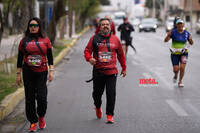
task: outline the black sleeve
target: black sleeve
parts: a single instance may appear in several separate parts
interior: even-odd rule
[[[121,25],[118,25],[120,26],[116,29],[119,31],[121,30]]]
[[[19,50],[18,53],[17,64],[17,68],[22,68],[22,64],[23,62],[24,56],[23,52]]]
[[[133,26],[133,25],[130,24],[130,30],[134,32],[135,30]]]
[[[50,49],[47,49],[47,53],[48,65],[53,65],[53,59],[52,48],[48,48]]]

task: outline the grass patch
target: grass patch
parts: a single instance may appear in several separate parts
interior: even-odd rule
[[[54,59],[57,55],[58,57],[58,55],[61,51],[67,47],[67,45],[71,43],[72,41],[72,39],[68,40],[70,39],[66,40],[59,40],[54,44],[53,49],[53,55]]]
[[[1,69],[0,74],[0,102],[8,95],[13,92],[17,90],[19,86],[17,86],[16,81],[16,61],[17,63],[16,59],[17,61],[16,57],[11,57],[13,58],[10,58],[5,61],[5,60],[0,62],[0,71]],[[12,64],[12,66],[10,66],[11,73],[5,72],[7,71],[3,69],[5,69],[4,67],[6,63]]]
[[[13,92],[17,90],[18,87],[16,83],[16,75],[15,73],[9,74],[1,72],[0,73],[0,102],[8,95]]]

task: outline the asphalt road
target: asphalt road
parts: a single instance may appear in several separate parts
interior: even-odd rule
[[[103,97],[103,107],[104,114],[101,120],[96,119],[92,98],[92,83],[85,83],[85,81],[91,77],[91,72],[92,68],[89,63],[85,62],[83,55],[83,51],[92,33],[93,32],[88,32],[79,39],[75,47],[71,51],[63,60],[56,69],[56,73],[55,80],[49,84],[48,99],[48,108],[46,116],[47,128],[44,130],[39,130],[36,132],[47,133],[199,133],[200,129],[200,82],[198,81],[200,64],[198,61],[200,56],[198,43],[200,40],[199,36],[195,35],[193,36],[195,44],[190,50],[189,60],[186,69],[186,73],[183,81],[185,84],[185,88],[178,88],[177,84],[173,84],[172,79],[173,76],[169,49],[170,43],[164,43],[163,40],[166,34],[164,29],[158,29],[157,33],[134,33],[134,37],[133,42],[137,50],[137,55],[129,48],[127,63],[127,76],[123,78],[119,76],[117,83],[117,94],[115,114],[114,118],[115,122],[114,124],[106,124],[105,105],[105,94]],[[147,79],[150,78],[157,80],[158,84],[146,85],[140,84],[140,79]],[[26,132],[30,124],[28,123],[19,133]],[[121,71],[120,66],[118,71]]]

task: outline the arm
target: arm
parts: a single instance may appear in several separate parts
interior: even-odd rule
[[[86,60],[86,61],[90,62],[91,65],[95,65],[96,63],[96,59],[92,57],[93,49],[92,43],[93,41],[93,37],[95,36],[91,37],[84,51],[84,56]]]
[[[117,31],[121,32],[121,25],[119,25],[119,28],[118,26]]]
[[[168,42],[171,38],[171,31],[169,31],[166,37],[165,36],[164,42]]]
[[[135,30],[133,26],[133,25],[130,24],[129,29],[131,32],[134,32]]]
[[[192,44],[193,46],[193,40],[191,35],[190,35],[188,40],[191,46]]]
[[[21,85],[22,81],[21,78],[22,66],[24,58],[24,52],[23,54],[21,47],[22,49],[22,40],[19,45],[18,52],[17,65],[17,73],[16,71],[17,76],[16,81],[18,85]]]
[[[123,51],[122,46],[120,42],[121,41],[118,41],[118,45],[117,54],[118,61],[119,61],[122,68],[121,74],[124,78],[126,75],[126,61],[125,56]]]
[[[47,49],[48,47],[47,52],[47,56],[49,68],[49,75],[48,79],[51,83],[52,79],[53,81],[54,69],[53,57],[52,50],[52,46],[50,41],[48,38],[48,42]]]

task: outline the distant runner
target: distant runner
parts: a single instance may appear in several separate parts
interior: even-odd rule
[[[133,49],[135,53],[136,51],[136,50],[134,46],[132,44],[132,34],[130,33],[134,32],[134,29],[132,25],[128,22],[128,18],[126,17],[125,16],[123,24],[119,25],[118,29],[117,30],[121,32],[121,35],[120,36],[123,49],[126,57],[127,57],[128,47],[129,46],[131,46]]]
[[[188,56],[188,49],[193,43],[192,37],[190,33],[188,31],[184,30],[184,21],[181,19],[177,19],[176,24],[176,28],[171,31],[170,30],[164,40],[164,42],[168,42],[171,38],[172,40],[172,47],[170,48],[171,54],[171,59],[173,67],[174,75],[173,80],[175,84],[176,82],[178,77],[178,73],[180,72],[178,84],[178,87],[184,87],[184,84],[182,83],[183,75],[184,77],[185,67],[187,62]],[[187,45],[187,40],[190,43],[188,44]]]

